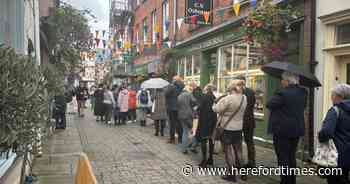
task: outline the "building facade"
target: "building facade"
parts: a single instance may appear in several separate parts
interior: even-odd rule
[[[345,83],[350,84],[350,3],[346,0],[335,0],[331,1],[316,1],[316,42],[315,46],[316,60],[319,63],[316,69],[317,77],[322,80],[323,87],[316,91],[315,100],[315,109],[314,113],[315,117],[315,132],[319,131],[322,125],[322,121],[328,110],[332,105],[331,98],[331,90],[336,84]]]
[[[186,83],[194,82],[203,87],[210,82],[217,87],[216,94],[220,95],[225,93],[228,84],[237,76],[246,76],[248,86],[255,90],[257,100],[255,114],[259,122],[257,126],[257,136],[266,140],[272,139],[266,135],[268,112],[265,108],[266,101],[280,86],[278,80],[264,74],[260,69],[263,64],[270,62],[263,55],[259,45],[247,45],[240,29],[245,18],[253,9],[252,5],[249,0],[239,0],[240,12],[233,12],[233,1],[219,0],[190,1],[186,0],[163,0],[157,1],[141,0],[134,2],[135,20],[133,42],[138,55],[134,62],[136,73],[143,73],[160,72],[156,69],[174,70],[174,73],[183,77]],[[283,41],[288,44],[284,54],[287,61],[299,65],[310,71],[312,70],[312,22],[314,18],[311,11],[314,4],[312,0],[271,1],[279,5],[288,4],[299,10],[302,15],[290,26],[290,30]],[[306,147],[312,152],[314,131],[314,124],[313,113],[313,90],[310,90],[309,103],[306,114],[306,130],[307,134],[304,139]],[[176,53],[176,57],[162,57],[170,50]],[[263,1],[257,1],[258,6]]]

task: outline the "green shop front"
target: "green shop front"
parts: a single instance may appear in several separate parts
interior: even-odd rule
[[[268,62],[257,45],[249,45],[244,42],[242,37],[242,33],[239,28],[243,20],[241,19],[225,23],[219,26],[212,28],[205,32],[200,33],[186,40],[177,43],[176,49],[180,50],[183,55],[177,57],[176,68],[175,68],[177,75],[181,76],[187,84],[194,82],[203,87],[207,84],[210,83],[216,86],[216,95],[219,96],[225,93],[228,85],[236,76],[245,76],[247,79],[247,85],[256,92],[256,97],[255,114],[257,121],[256,136],[265,140],[271,139],[267,134],[267,116],[268,112],[265,107],[266,100],[273,94],[275,90],[279,88],[279,81],[266,75],[260,70],[261,66]],[[298,24],[297,29],[292,31],[288,39],[291,43],[288,46],[288,50],[291,50],[288,57],[297,62],[302,60],[302,47],[303,33],[302,24]]]

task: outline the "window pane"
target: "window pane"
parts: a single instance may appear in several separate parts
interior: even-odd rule
[[[184,58],[182,58],[181,60],[180,58],[179,65],[179,70],[180,72],[179,74],[182,78],[184,75]]]
[[[226,75],[231,71],[232,55],[233,57],[232,50],[232,45],[225,47],[221,49],[221,75]]]
[[[193,60],[194,64],[194,75],[199,75],[200,73],[200,63],[201,65],[200,60],[200,56],[201,55],[198,54],[194,55],[193,59],[195,60]]]
[[[337,27],[337,44],[345,44],[350,43],[350,23],[346,24],[340,25]]]
[[[247,53],[246,46],[245,44],[239,44],[235,45],[235,50],[234,48],[235,53],[234,54],[233,71],[242,70],[244,70],[246,65],[246,57]]]
[[[186,59],[186,76],[192,76],[192,56],[187,56]]]

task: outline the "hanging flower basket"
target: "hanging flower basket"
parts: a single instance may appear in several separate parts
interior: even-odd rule
[[[282,58],[287,47],[287,44],[282,42],[283,35],[285,35],[291,31],[290,26],[294,21],[301,17],[302,13],[288,5],[281,6],[273,4],[267,0],[263,5],[259,7],[255,10],[250,12],[247,18],[243,24],[242,30],[244,34],[244,38],[247,43],[255,43],[259,44],[262,48],[263,54],[267,57],[271,59],[280,59]]]

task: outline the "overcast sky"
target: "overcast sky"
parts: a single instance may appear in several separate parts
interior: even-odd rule
[[[92,12],[97,18],[98,22],[96,23],[94,23],[91,19],[90,23],[90,25],[92,29],[92,31],[98,30],[102,31],[103,30],[108,30],[109,24],[109,0],[62,0],[65,2],[70,4],[76,8],[79,9],[88,9],[92,10]],[[89,18],[90,21],[91,18]]]

